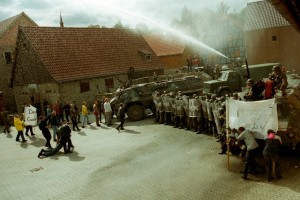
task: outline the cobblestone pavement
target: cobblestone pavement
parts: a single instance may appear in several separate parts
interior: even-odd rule
[[[19,199],[25,200],[72,199],[134,200],[138,199],[145,200],[183,200],[195,200],[210,199],[214,200],[235,199],[249,200],[258,199],[300,199],[300,168],[294,168],[299,164],[299,159],[293,158],[287,158],[282,161],[283,169],[283,179],[279,181],[267,182],[262,173],[251,177],[249,181],[241,180],[239,171],[241,166],[240,160],[231,156],[230,161],[231,171],[227,169],[227,156],[218,154],[219,146],[211,136],[203,134],[198,135],[192,132],[173,128],[169,126],[154,124],[151,118],[138,122],[126,122],[124,131],[118,133],[114,127],[96,127],[94,123],[78,132],[72,132],[72,139],[76,150],[71,154],[65,154],[61,152],[55,156],[41,159],[37,158],[38,153],[46,142],[36,126],[35,129],[36,137],[27,137],[28,143],[15,142],[16,132],[13,126],[11,134],[0,133],[0,156],[1,160],[0,171],[0,199],[8,200]]]

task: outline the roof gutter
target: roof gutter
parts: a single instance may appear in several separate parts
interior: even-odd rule
[[[296,10],[297,9],[296,6],[293,6],[293,0],[268,0],[273,6],[288,22],[300,33],[300,23]],[[295,3],[296,5],[296,2]]]

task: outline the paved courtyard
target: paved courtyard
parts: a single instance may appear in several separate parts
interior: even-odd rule
[[[267,182],[262,173],[251,177],[249,181],[241,180],[239,171],[241,166],[238,158],[230,157],[231,171],[227,169],[227,156],[218,154],[219,146],[211,136],[203,134],[198,135],[192,132],[179,129],[175,129],[170,126],[155,124],[152,118],[137,122],[126,122],[125,126],[126,130],[118,133],[114,127],[96,127],[94,123],[78,132],[72,132],[72,140],[76,150],[71,154],[64,154],[62,150],[56,156],[40,159],[36,157],[45,143],[44,139],[38,127],[33,128],[37,137],[27,137],[28,143],[15,142],[16,133],[15,129],[9,134],[0,133],[0,199],[7,200],[20,199],[24,200],[73,199],[133,200],[137,199],[146,200],[180,200],[185,199],[195,200],[210,199],[214,200],[235,199],[249,200],[258,199],[300,199],[300,168],[296,168],[300,163],[298,158],[287,158],[283,160],[283,179],[279,181]]]

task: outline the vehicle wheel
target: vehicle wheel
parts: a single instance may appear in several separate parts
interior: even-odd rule
[[[130,121],[138,121],[143,119],[145,114],[144,113],[144,108],[140,105],[136,104],[131,106],[130,106],[127,111],[127,115]]]
[[[228,96],[230,95],[230,91],[228,90],[221,90],[220,94],[221,98],[223,96],[229,95]]]

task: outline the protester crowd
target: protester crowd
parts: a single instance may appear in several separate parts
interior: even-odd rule
[[[13,121],[4,107],[1,112],[0,125],[3,126],[3,134],[11,134],[11,126],[15,126],[17,132],[16,141],[25,143],[27,141],[25,137],[36,137],[33,127],[37,127],[41,131],[45,141],[45,148],[41,149],[38,155],[39,158],[56,154],[62,148],[64,149],[64,153],[71,153],[74,149],[71,138],[71,131],[82,131],[79,127],[84,128],[90,124],[92,127],[89,117],[90,114],[87,103],[84,101],[80,107],[75,100],[71,103],[65,102],[63,106],[58,100],[53,106],[46,104],[44,106],[44,115],[38,116],[38,120],[35,120],[35,124],[29,123],[25,120],[29,118],[26,115],[26,107],[30,107],[30,104],[23,104],[24,111],[21,115],[17,114],[13,115]],[[108,127],[112,125],[112,116],[113,114],[109,99],[103,96],[102,99],[97,98],[92,105],[92,113],[95,117],[95,123],[97,127],[101,127],[101,123],[106,125]],[[119,110],[116,114],[121,124],[116,128],[118,132],[124,130],[125,114],[123,106],[121,104]],[[23,134],[25,129],[25,135]]]

